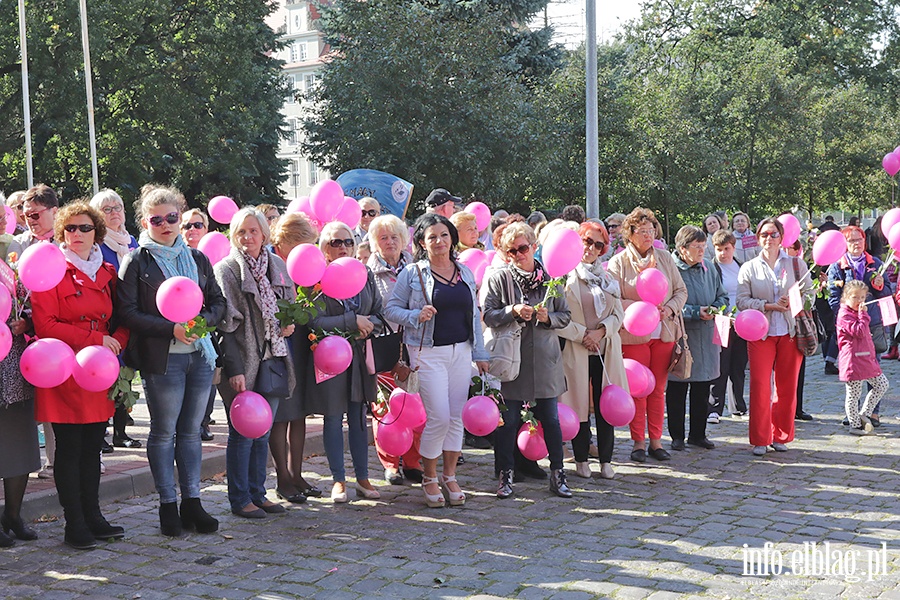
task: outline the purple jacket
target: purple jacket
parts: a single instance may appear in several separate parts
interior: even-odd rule
[[[869,328],[870,317],[867,311],[860,315],[858,311],[851,309],[846,304],[841,304],[836,321],[836,328],[839,352],[838,361],[840,381],[859,381],[878,376],[882,371],[877,361],[874,345]]]

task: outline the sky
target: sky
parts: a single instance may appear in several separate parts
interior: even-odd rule
[[[555,29],[555,40],[569,47],[575,47],[585,39],[585,0],[551,0],[546,16]],[[620,29],[623,23],[639,16],[640,12],[640,0],[596,0],[598,43],[610,38]],[[538,21],[544,20],[542,15]]]

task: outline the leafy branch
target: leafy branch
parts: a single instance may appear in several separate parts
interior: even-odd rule
[[[322,297],[321,285],[318,283],[311,287],[298,287],[296,299],[292,300],[280,299],[276,301],[279,311],[274,314],[283,328],[292,324],[301,325],[306,325],[321,312],[325,310],[325,303]]]

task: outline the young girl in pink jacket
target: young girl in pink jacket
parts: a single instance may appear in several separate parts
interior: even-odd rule
[[[854,280],[846,283],[843,290],[836,325],[839,353],[838,359],[839,379],[845,382],[846,389],[845,412],[850,424],[850,432],[859,436],[873,433],[873,426],[869,418],[879,401],[888,389],[888,382],[877,361],[874,345],[869,329],[870,318],[865,306],[865,301],[868,290],[865,282]],[[862,411],[858,411],[863,382],[869,383],[871,388],[866,396]]]

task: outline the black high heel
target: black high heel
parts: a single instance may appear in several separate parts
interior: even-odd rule
[[[0,548],[4,548],[11,547],[15,545],[15,540],[8,536],[4,533],[0,531]]]
[[[29,541],[38,539],[37,533],[32,529],[26,526],[21,518],[13,519],[4,513],[0,518],[0,527],[2,527],[4,534],[8,534],[11,530],[17,539],[25,541]]]

